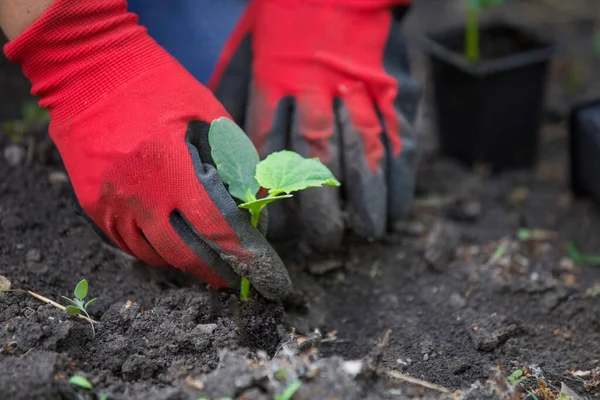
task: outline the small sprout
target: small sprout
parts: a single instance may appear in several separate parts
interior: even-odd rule
[[[502,4],[505,0],[462,0],[466,7],[465,41],[465,55],[468,61],[475,63],[480,62],[479,24],[479,13],[481,9],[486,9],[493,6]]]
[[[223,117],[213,121],[209,130],[208,138],[211,149],[211,155],[215,163],[219,175],[232,197],[240,201],[239,208],[246,209],[250,212],[252,226],[256,228],[263,208],[271,202],[292,197],[291,193],[313,187],[332,186],[340,186],[340,182],[336,179],[330,170],[316,158],[305,158],[294,152],[285,150],[272,153],[261,161],[255,147],[252,142],[239,126],[229,119]],[[240,296],[241,301],[248,299],[250,284],[246,278],[242,276]],[[268,190],[267,196],[263,198],[256,198],[261,187]]]
[[[234,400],[230,397],[225,397],[223,398],[219,398],[215,400]],[[209,400],[208,398],[204,397],[200,397],[195,400]]]
[[[527,375],[526,377],[521,369],[516,369],[511,375],[507,377],[507,380],[516,386],[517,385],[522,381],[527,379]]]
[[[528,390],[527,392],[527,396],[524,398],[526,399],[531,397],[534,400],[539,400],[539,399],[535,392],[531,390]]]
[[[534,229],[520,228],[517,233],[517,238],[521,241],[538,240],[536,241],[550,240],[556,238],[556,232],[547,230],[539,229]]]
[[[303,383],[299,380],[295,380],[290,384],[288,386],[281,395],[279,395],[275,396],[275,400],[291,400],[294,395],[300,388],[302,384]]]
[[[90,299],[87,303],[84,301],[88,291],[88,284],[87,280],[83,279],[77,285],[74,291],[74,297],[73,299],[63,296],[61,296],[72,304],[66,307],[66,311],[67,311],[71,317],[80,313],[84,314],[87,318],[91,320],[91,318],[88,313],[87,308],[91,303],[97,300],[96,298]],[[93,334],[95,335],[95,330],[92,322],[91,325]]]
[[[274,373],[274,378],[279,381],[284,380],[287,378],[288,374],[287,370],[282,368],[281,368]]]
[[[577,248],[573,241],[567,242],[567,252],[569,256],[573,261],[575,263],[580,265],[591,266],[600,266],[600,256],[594,255],[583,255]]]
[[[74,375],[69,379],[69,383],[86,389],[92,389],[93,387],[92,383],[89,380],[82,376],[78,375]]]

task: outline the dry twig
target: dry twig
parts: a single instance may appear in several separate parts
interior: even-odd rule
[[[393,378],[424,387],[433,390],[443,393],[451,393],[450,390],[442,386],[435,384],[416,378],[406,375],[396,371],[390,370],[385,369],[380,371]]]

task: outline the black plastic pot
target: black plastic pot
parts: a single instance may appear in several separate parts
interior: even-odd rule
[[[591,197],[600,202],[600,180],[599,176],[600,166],[600,99],[597,99],[577,105],[571,111],[569,121],[570,182],[573,193],[578,197]]]
[[[468,165],[485,164],[494,172],[508,169],[529,168],[535,164],[537,156],[538,134],[545,91],[545,85],[549,60],[557,49],[553,44],[545,42],[531,33],[504,22],[494,22],[480,27],[481,62],[476,64],[468,62],[464,55],[464,27],[428,35],[421,40],[429,56],[434,92],[441,152]]]

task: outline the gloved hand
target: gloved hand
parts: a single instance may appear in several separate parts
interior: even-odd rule
[[[263,157],[274,151],[288,148],[308,157],[319,157],[334,173],[342,183],[342,188],[333,187],[310,189],[297,194],[286,207],[283,201],[269,205],[270,222],[269,231],[273,237],[281,237],[296,217],[305,241],[318,250],[333,250],[340,244],[346,227],[361,237],[378,238],[384,234],[389,223],[400,219],[410,211],[413,200],[416,145],[413,126],[420,88],[410,74],[406,46],[398,26],[409,0],[309,0],[252,0],[223,52],[223,58],[217,67],[210,86],[225,106],[236,118],[245,117],[245,128]],[[252,54],[252,82],[245,116],[240,115],[240,96],[235,90],[243,76],[239,63]]]
[[[41,96],[40,104],[48,108],[51,118],[49,131],[62,156],[79,202],[91,220],[120,248],[152,265],[177,267],[216,287],[239,286],[239,275],[249,278],[255,288],[269,299],[283,298],[291,288],[290,279],[280,258],[237,206],[221,182],[211,161],[207,138],[210,122],[219,117],[228,115],[220,103],[139,26],[135,15],[127,12],[125,0],[56,0],[49,10],[20,37],[6,45],[5,51],[10,60],[19,62],[33,86],[32,93]]]

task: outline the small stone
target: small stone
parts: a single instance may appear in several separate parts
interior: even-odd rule
[[[353,361],[348,361],[344,362],[342,366],[344,370],[346,373],[354,378],[355,377],[361,372],[363,366],[363,362],[360,360],[351,360]]]
[[[26,156],[26,152],[23,147],[16,144],[12,144],[5,147],[4,152],[4,156],[6,161],[10,166],[14,167],[18,165],[22,164]]]
[[[510,321],[504,316],[493,314],[477,321],[469,331],[469,333],[476,349],[485,352],[490,352],[504,344],[508,339],[517,335],[522,331],[520,326]]]
[[[198,330],[203,333],[210,334],[212,334],[217,328],[218,327],[217,324],[213,323],[208,323],[210,324],[201,324],[197,326]]]
[[[41,259],[41,253],[39,249],[34,248],[27,251],[25,258],[27,262],[39,262]]]
[[[449,302],[450,306],[456,309],[458,309],[462,308],[466,306],[466,300],[461,295],[457,293],[453,293],[449,298]]]
[[[48,174],[48,180],[52,185],[57,186],[68,183],[69,181],[68,177],[66,173],[62,171],[53,171]]]
[[[437,271],[444,271],[454,257],[456,248],[458,244],[460,237],[458,229],[452,225],[444,223],[437,223],[428,235],[426,239],[425,247],[424,258],[431,268]]]
[[[329,272],[340,268],[344,266],[343,260],[339,259],[330,259],[326,260],[323,260],[312,262],[307,266],[311,274],[316,275],[323,275]]]

